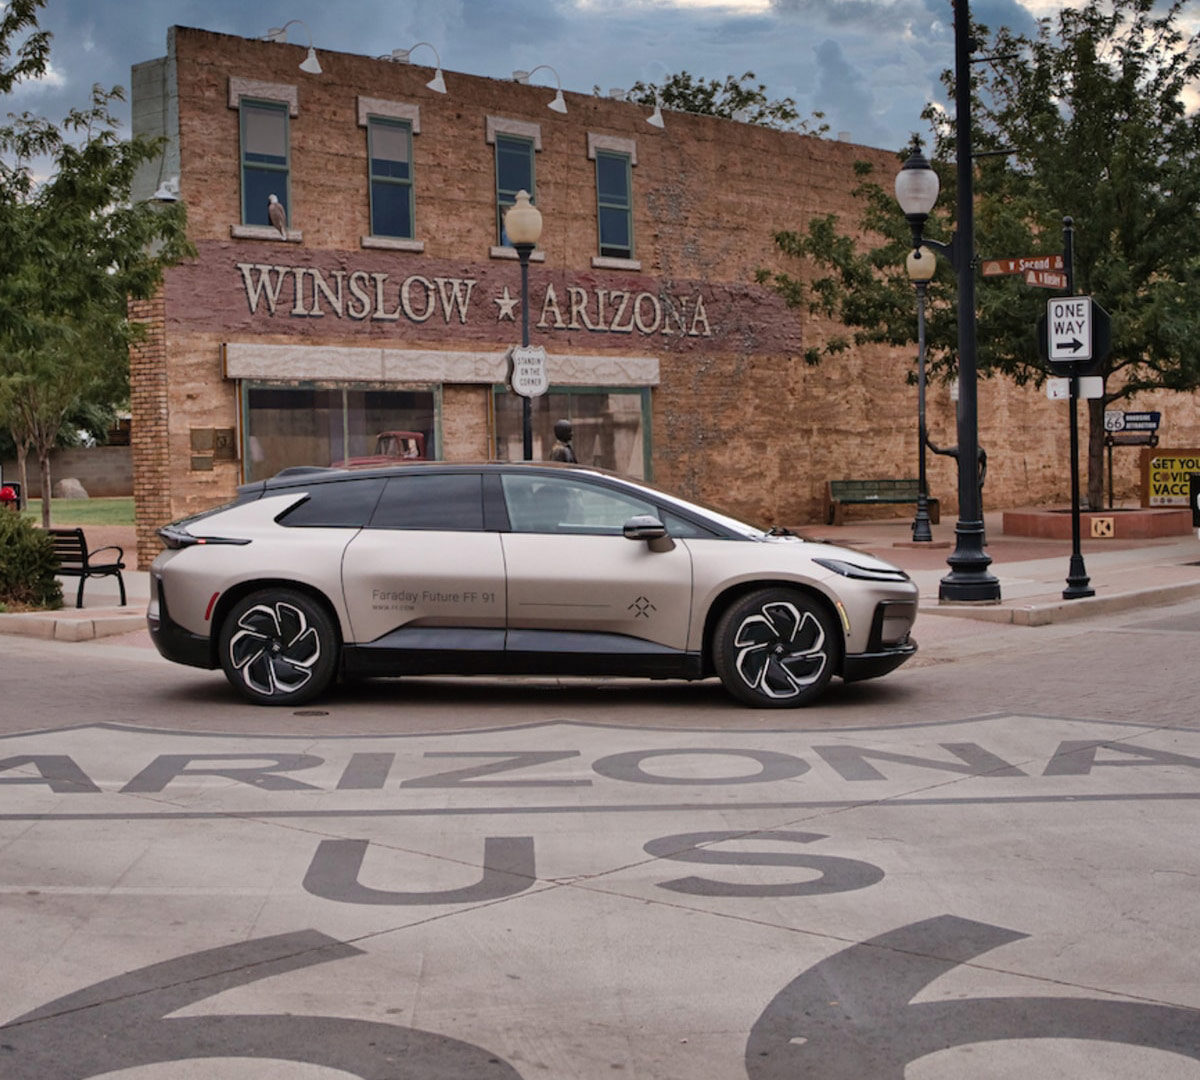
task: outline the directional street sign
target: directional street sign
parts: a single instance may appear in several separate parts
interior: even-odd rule
[[[1111,319],[1107,311],[1089,297],[1060,297],[1048,301],[1046,312],[1037,319],[1037,343],[1042,360],[1047,362],[1052,372],[1057,375],[1075,377],[1086,375],[1109,358],[1111,350]]]
[[[1055,289],[1067,289],[1067,276],[1064,272],[1051,270],[1027,269],[1024,273],[1024,280],[1027,285]]]
[[[1060,254],[982,260],[981,271],[983,277],[1023,274],[1030,270],[1053,271],[1064,271],[1064,257]]]
[[[1161,413],[1157,411],[1150,412],[1146,411],[1135,412],[1118,410],[1106,410],[1104,414],[1104,430],[1111,433],[1131,431],[1157,432],[1161,421]]]
[[[1050,299],[1047,304],[1048,357],[1051,363],[1062,362],[1082,362],[1090,360],[1093,354],[1092,321],[1092,297],[1066,297]]]

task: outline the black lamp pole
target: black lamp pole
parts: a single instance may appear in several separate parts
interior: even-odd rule
[[[1064,599],[1084,598],[1095,595],[1095,589],[1091,588],[1081,549],[1080,493],[1079,446],[1077,410],[1080,383],[1078,370],[1073,370],[1070,377],[1069,424],[1072,515],[1072,553],[1069,563],[1067,585],[1062,594]],[[1073,231],[1073,220],[1069,216],[1063,218],[1063,249],[1067,296],[1074,296]]]
[[[514,203],[505,211],[502,238],[514,248],[519,259],[521,275],[521,317],[522,333],[521,346],[524,351],[529,347],[529,296],[528,271],[530,259],[542,232],[542,215],[532,203],[528,191],[521,190],[516,193]],[[532,415],[531,397],[527,394],[522,394],[523,460],[530,461],[533,456]]]
[[[528,271],[531,255],[536,245],[532,243],[514,243],[521,269],[521,296],[522,330],[521,341],[522,347],[528,347],[530,343],[529,336],[529,324],[528,301],[529,296]],[[531,397],[524,395],[522,408],[523,436],[523,460],[528,461],[532,460],[533,454],[532,420]]]
[[[985,535],[979,477],[976,332],[973,205],[973,176],[970,79],[971,45],[969,0],[953,0],[955,33],[957,224],[952,259],[958,276],[958,343],[959,397],[957,413],[958,487],[959,517],[955,528],[956,548],[946,561],[952,569],[939,584],[939,600],[954,602],[998,602],[1001,598],[999,581],[987,569],[992,560],[984,551]]]
[[[914,282],[917,295],[918,321],[918,435],[919,443],[918,466],[918,494],[916,515],[912,527],[913,542],[933,542],[928,506],[928,493],[926,463],[927,428],[926,423],[926,366],[925,309],[928,280],[918,280]]]
[[[959,518],[955,526],[956,548],[947,560],[951,570],[939,583],[940,601],[997,603],[1000,599],[1000,583],[987,569],[992,559],[984,552],[985,537],[980,486],[980,455],[978,437],[972,142],[970,103],[970,25],[968,0],[953,0],[955,17],[957,228],[949,244],[923,239],[924,224],[939,194],[936,173],[918,149],[909,155],[896,179],[896,194],[912,230],[914,255],[925,245],[949,258],[958,280],[958,357],[959,391],[957,414],[957,446],[949,453],[957,459]]]

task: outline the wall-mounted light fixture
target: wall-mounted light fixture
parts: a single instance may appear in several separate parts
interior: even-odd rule
[[[541,64],[529,71],[517,70],[513,72],[514,80],[522,84],[529,84],[532,75],[543,69],[551,71],[556,80],[557,88],[555,96],[547,106],[551,110],[565,115],[568,111],[563,95],[560,78],[556,70],[551,65]]]
[[[299,64],[299,69],[309,74],[318,75],[322,73],[312,42],[311,32],[305,23],[297,18],[287,22],[281,27],[273,27],[267,31],[266,40],[278,43],[287,43],[288,38],[287,31],[290,26],[296,24],[301,25],[308,35],[309,41],[306,59]]]
[[[179,176],[172,176],[162,181],[152,196],[153,200],[161,202],[172,202],[179,201],[180,197],[179,180]]]
[[[662,130],[665,126],[661,108],[661,99],[656,95],[653,111],[646,119],[647,123]]]
[[[416,49],[422,46],[428,47],[434,51],[436,63],[434,78],[427,83],[426,87],[438,93],[445,94],[447,90],[443,75],[439,53],[435,46],[428,42],[419,42],[407,49],[393,49],[391,54],[380,58],[400,63],[411,63],[410,54]]]

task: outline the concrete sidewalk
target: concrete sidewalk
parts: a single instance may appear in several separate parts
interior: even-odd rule
[[[1002,513],[986,514],[987,553],[993,561],[988,570],[1000,581],[1000,604],[942,604],[938,600],[939,582],[951,570],[946,561],[956,546],[953,520],[932,526],[933,543],[914,544],[911,539],[911,519],[853,523],[840,526],[814,526],[798,530],[802,535],[874,554],[908,571],[921,589],[921,613],[1031,626],[1037,626],[1131,609],[1175,603],[1200,595],[1200,541],[1194,533],[1176,537],[1120,540],[1083,539],[1080,550],[1094,596],[1069,600],[1063,598],[1072,550],[1070,541],[1004,535],[1001,530]]]
[[[1015,625],[1038,626],[1132,609],[1175,603],[1200,595],[1200,541],[1195,534],[1168,538],[1082,541],[1082,554],[1094,597],[1063,600],[1071,548],[1070,542],[1002,535],[1000,512],[986,516],[987,550],[993,561],[989,569],[1001,582],[1000,604],[941,604],[938,599],[939,582],[950,571],[946,561],[954,547],[954,521],[945,521],[932,527],[932,544],[912,544],[910,519],[854,522],[840,526],[813,525],[795,528],[802,536],[872,553],[908,571],[920,587],[922,615],[948,616]],[[83,609],[66,606],[58,611],[0,614],[0,634],[14,634],[64,641],[83,641],[146,629],[145,613],[149,595],[149,574],[134,569],[124,573],[128,604],[120,607],[116,579],[104,578],[87,582]],[[64,597],[68,605],[74,600],[76,581],[65,581]]]

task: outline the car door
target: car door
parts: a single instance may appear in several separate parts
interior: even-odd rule
[[[692,601],[692,562],[685,543],[673,544],[670,550],[653,550],[647,541],[625,539],[623,524],[638,515],[658,516],[656,507],[635,493],[611,487],[571,471],[558,475],[530,470],[511,470],[500,477],[511,530],[501,536],[506,568],[508,650],[621,651],[640,641],[681,653],[686,648]],[[558,646],[546,634],[558,635]]]
[[[415,466],[412,473],[389,477],[369,523],[348,545],[343,559],[342,582],[355,644],[394,649],[503,650],[505,607],[503,556],[497,531],[484,531],[481,473],[465,471],[427,472]]]

